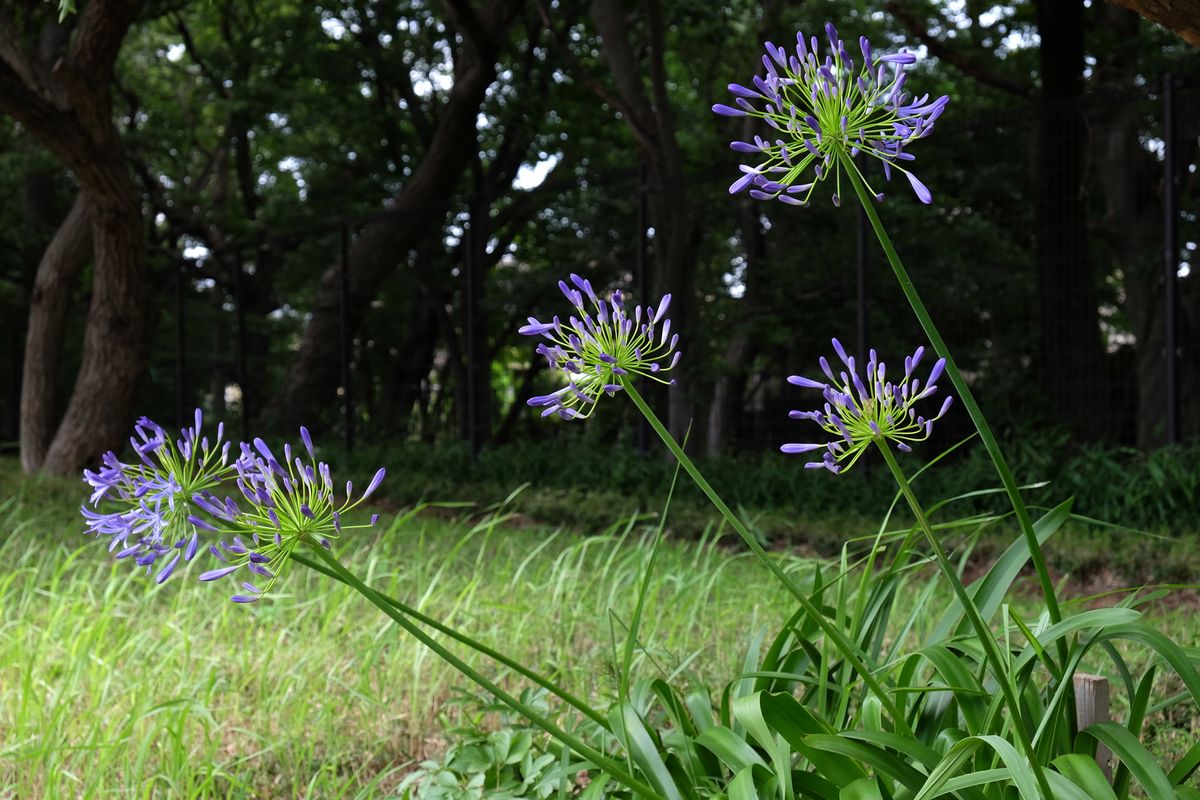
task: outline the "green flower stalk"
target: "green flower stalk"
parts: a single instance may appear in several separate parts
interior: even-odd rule
[[[892,169],[902,169],[922,203],[931,203],[931,192],[898,162],[912,161],[904,146],[929,134],[949,100],[944,97],[929,103],[927,95],[911,101],[901,71],[916,60],[912,54],[876,57],[865,39],[860,40],[864,70],[855,77],[852,60],[833,25],[826,26],[831,54],[821,61],[816,54],[817,42],[800,36],[794,57],[768,42],[763,60],[767,76],[754,78],[753,89],[732,83],[729,88],[737,97],[736,106],[713,106],[717,114],[762,118],[776,137],[775,142],[759,138],[753,143],[735,142],[730,145],[737,152],[759,152],[766,160],[742,169],[744,175],[731,188],[731,192],[750,188],[752,197],[766,199],[794,198],[811,190],[801,182],[806,170],[812,170],[818,181],[836,172],[839,187],[834,202],[840,204],[840,179],[844,175],[858,197],[899,284],[936,354],[945,361],[946,373],[973,422],[1001,480],[1027,544],[1051,622],[1060,622],[1062,615],[1047,564],[1018,484],[981,409],[920,297],[876,212],[875,202],[883,198],[868,185],[855,161],[861,152],[880,161],[888,178]],[[850,122],[861,119],[874,119],[881,114],[879,127]],[[891,69],[895,79],[885,85],[883,65]],[[1060,661],[1066,657],[1067,643],[1058,643]],[[833,120],[839,99],[843,111]],[[874,73],[864,66],[874,64]]]
[[[654,344],[653,325],[662,324],[657,338],[659,346],[674,354],[667,369],[678,363],[677,334],[666,340],[670,325],[662,320],[669,300],[668,294],[655,311],[646,314],[647,322],[643,324],[639,306],[632,318],[610,316],[590,323],[572,318],[570,328],[576,332],[577,340],[567,336],[567,346],[558,345],[562,353],[540,344],[537,352],[547,357],[552,367],[567,373],[569,382],[566,388],[553,395],[534,397],[527,402],[533,406],[549,406],[543,417],[556,411],[565,419],[585,418],[587,414],[578,412],[573,404],[585,402],[574,395],[574,376],[591,372],[613,382],[601,390],[607,394],[626,393],[679,463],[756,556],[773,574],[821,629],[828,641],[852,667],[872,694],[876,696],[897,729],[911,735],[910,726],[889,692],[866,664],[859,649],[839,626],[827,616],[765,550],[756,538],[722,499],[635,388],[637,376],[655,377],[661,370],[640,343],[631,345],[629,336],[641,326],[650,328],[651,333],[643,333],[646,341]],[[559,287],[577,310],[582,308],[584,292],[598,308],[606,308],[585,279],[573,274],[571,280],[581,291],[574,291],[560,280]],[[519,329],[523,335],[560,336],[561,324],[556,317],[553,323],[541,323],[531,317],[528,325]],[[577,333],[582,330],[589,332],[588,339]],[[614,312],[621,304],[619,300],[613,303]]]

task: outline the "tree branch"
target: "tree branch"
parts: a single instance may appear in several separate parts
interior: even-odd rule
[[[1110,0],[1115,4],[1136,12],[1143,17],[1170,29],[1191,45],[1200,46],[1200,0]]]
[[[571,66],[574,74],[599,98],[630,121],[631,128],[640,145],[646,148],[653,148],[653,142],[645,130],[636,124],[637,116],[633,109],[622,97],[612,94],[601,82],[591,75],[571,49],[565,38],[554,26],[542,0],[536,0],[536,6],[545,26],[550,33],[556,49]]]
[[[924,20],[896,0],[889,0],[885,4],[885,9],[923,44],[936,58],[955,67],[965,74],[986,85],[1026,98],[1033,96],[1033,87],[1027,82],[1020,81],[992,70],[981,64],[966,54],[950,47],[946,43],[932,35]]]

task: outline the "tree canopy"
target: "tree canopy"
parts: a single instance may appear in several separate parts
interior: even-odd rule
[[[478,445],[556,432],[523,403],[552,382],[517,329],[528,317],[563,313],[556,282],[571,272],[653,302],[669,291],[684,353],[678,385],[652,397],[707,452],[777,445],[790,401],[784,377],[810,369],[831,336],[856,341],[859,256],[856,219],[833,208],[825,189],[804,210],[728,194],[739,160],[727,143],[760,132],[709,110],[761,69],[762,41],[789,42],[833,19],[846,36],[866,35],[882,51],[907,47],[921,57],[911,89],[952,98],[933,135],[912,149],[934,205],[921,205],[903,180],[885,185],[881,211],[973,380],[1009,431],[1061,424],[1080,437],[1152,446],[1164,440],[1164,141],[1174,149],[1178,247],[1185,429],[1200,429],[1200,374],[1194,369],[1200,294],[1196,273],[1200,61],[1196,49],[1130,11],[1101,2],[818,2],[670,0],[429,0],[253,3],[246,0],[89,0],[61,18],[41,0],[25,0],[0,16],[0,262],[3,367],[10,378],[0,436],[21,439],[26,468],[66,472],[113,445],[137,413],[176,414],[196,404],[278,426],[355,427],[375,438],[465,437]],[[902,352],[920,343],[919,330],[868,246],[870,346]],[[606,438],[627,427],[619,409],[603,409],[595,429]],[[1164,75],[1175,75],[1173,134],[1164,129]]]

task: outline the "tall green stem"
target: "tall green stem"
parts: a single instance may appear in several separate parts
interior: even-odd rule
[[[847,154],[840,156],[844,170],[852,184],[893,271],[922,328],[937,354],[946,360],[946,370],[962,402],[973,422],[1002,482],[1027,543],[1051,622],[1057,624],[1062,618],[1054,587],[1028,510],[1020,494],[1019,486],[1000,449],[998,442],[910,278],[874,208],[874,200],[869,194],[857,169]],[[1059,641],[1061,659],[1066,660],[1066,641]]]
[[[1004,667],[1004,661],[991,631],[959,577],[931,526],[907,479],[885,440],[875,439],[877,444],[928,543],[943,574],[950,585],[971,624],[988,660],[1012,716],[1012,727],[1024,751],[1045,798],[1053,797],[1048,783],[1040,764],[1014,688]]]
[[[608,728],[608,720],[584,701],[559,685],[500,652],[392,597],[376,592],[383,601],[406,615],[472,649],[521,675],[550,692],[601,726]],[[347,583],[342,577],[330,568],[299,552],[292,552],[291,558],[301,564],[339,582]]]
[[[457,670],[565,746],[591,761],[610,774],[633,792],[648,800],[661,800],[656,792],[624,769],[623,765],[563,730],[541,714],[508,693],[449,651],[417,626],[402,613],[348,570],[328,551],[319,546],[313,549],[336,576],[340,580],[357,591],[416,639]]]
[[[633,380],[625,380],[622,385],[631,399],[683,468],[752,551],[796,599],[809,617],[815,622],[843,656],[860,675],[867,686],[878,698],[899,730],[907,735],[913,735],[912,729],[890,696],[858,654],[854,644],[808,597],[770,556],[752,534],[715,491],[635,388]]]

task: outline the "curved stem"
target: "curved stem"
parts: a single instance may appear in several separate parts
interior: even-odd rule
[[[804,593],[769,554],[715,491],[635,388],[632,380],[623,380],[623,387],[639,410],[688,474],[747,545],[792,595],[860,676],[869,689],[875,694],[899,730],[908,735],[913,735],[913,731],[892,699],[859,655],[854,644]]]
[[[879,218],[861,177],[847,155],[842,158],[845,169],[897,279],[924,332],[938,355],[946,360],[946,370],[962,402],[973,422],[1002,482],[1026,540],[1051,622],[1061,622],[1062,616],[1052,581],[1028,510],[1020,493],[1018,485],[1001,451],[997,440],[909,276]],[[1060,657],[1066,659],[1066,641],[1059,641]]]
[[[948,582],[971,624],[988,660],[1012,716],[1012,727],[1034,773],[1044,797],[1049,800],[1053,795],[1039,761],[1014,688],[1008,677],[1000,651],[993,635],[955,570],[929,522],[908,481],[885,440],[875,439],[876,443],[928,542],[940,569]]]
[[[377,595],[386,603],[403,613],[512,670],[545,689],[556,696],[588,718],[607,729],[608,725],[607,719],[581,699],[559,685],[500,652],[396,599],[376,591]],[[349,585],[340,575],[325,565],[311,559],[303,553],[293,552],[291,558],[309,568],[345,584]]]
[[[562,744],[594,763],[633,792],[648,800],[661,800],[655,791],[626,771],[623,765],[563,730],[541,714],[508,693],[449,651],[412,622],[406,616],[348,570],[328,551],[318,546],[314,550],[339,579],[357,591],[416,639],[457,670]]]

